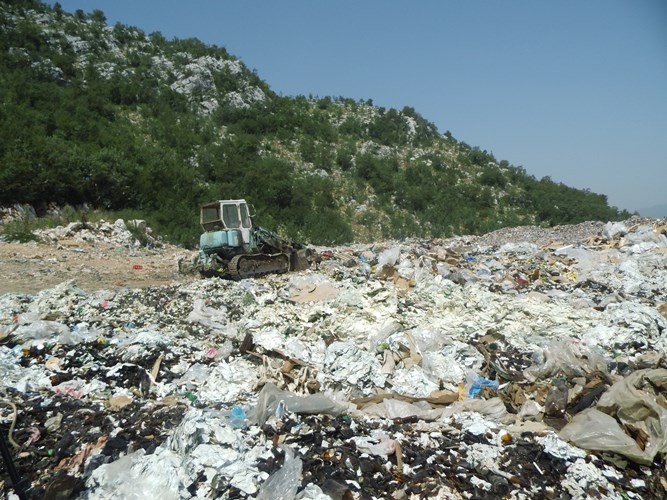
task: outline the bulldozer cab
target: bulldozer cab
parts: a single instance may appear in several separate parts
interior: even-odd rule
[[[251,207],[247,204],[245,200],[218,200],[218,201],[205,204],[201,207],[200,218],[200,222],[204,231],[236,230],[240,231],[244,242],[249,241],[250,233],[252,228],[251,211]]]

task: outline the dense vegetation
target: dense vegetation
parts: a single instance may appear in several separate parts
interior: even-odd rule
[[[614,220],[630,215],[608,206],[606,196],[528,175],[524,169],[495,159],[490,153],[456,140],[448,131],[443,135],[412,108],[386,109],[346,98],[285,97],[274,94],[269,86],[223,48],[206,45],[195,39],[166,40],[160,33],[149,34],[121,24],[108,27],[103,11],[65,13],[57,3],[53,8],[34,0],[0,2],[0,205],[29,204],[42,213],[51,205],[96,208],[139,215],[172,241],[192,245],[198,236],[198,204],[221,198],[245,198],[256,206],[259,224],[313,243],[336,243],[392,237],[431,237],[488,231],[505,225],[573,223],[591,219]]]

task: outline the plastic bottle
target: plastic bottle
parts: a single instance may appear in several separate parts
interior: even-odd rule
[[[568,388],[564,380],[557,380],[547,395],[545,405],[545,414],[549,416],[558,417],[564,416],[567,407],[568,399]]]
[[[240,406],[236,405],[231,409],[229,415],[229,419],[230,425],[234,428],[241,428],[245,426],[247,422],[247,417],[245,412]]]

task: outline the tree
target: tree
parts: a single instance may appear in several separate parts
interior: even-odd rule
[[[94,9],[91,15],[91,19],[95,22],[102,24],[106,23],[106,17],[103,11],[99,9]]]

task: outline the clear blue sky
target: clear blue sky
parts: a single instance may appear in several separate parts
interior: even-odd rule
[[[539,178],[549,175],[553,180],[607,195],[611,205],[632,210],[667,203],[667,0],[421,0],[326,0],[59,0],[65,11],[102,9],[111,25],[117,22],[141,28],[148,34],[159,30],[167,39],[196,37],[206,43],[222,46],[252,69],[277,92],[284,95],[342,96],[356,99],[372,99],[377,106],[400,108],[410,106],[444,132],[448,130],[458,139],[488,151]]]

